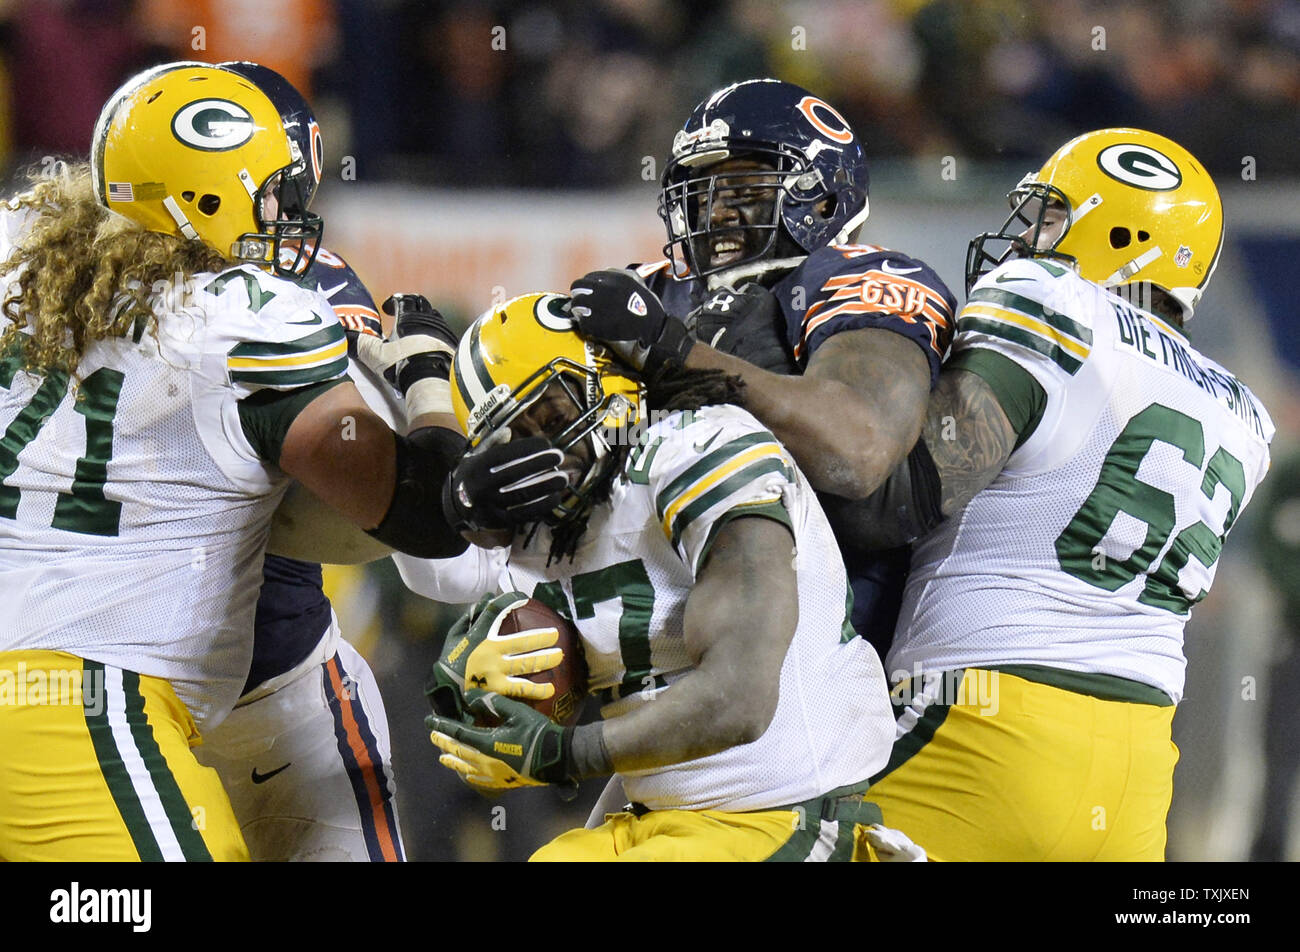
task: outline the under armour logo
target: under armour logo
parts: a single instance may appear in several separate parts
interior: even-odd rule
[[[730,305],[735,299],[734,295],[728,294],[721,294],[716,296],[711,304],[713,310],[724,312],[729,311]]]
[[[627,309],[631,312],[639,316],[643,317],[647,315],[648,311],[646,303],[639,293],[634,292],[627,301]]]
[[[486,689],[487,681],[485,677],[480,675],[475,675],[470,678],[470,683],[471,687],[476,688]]]

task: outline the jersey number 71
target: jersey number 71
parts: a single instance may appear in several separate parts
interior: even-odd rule
[[[113,423],[124,377],[120,371],[101,367],[82,380],[74,408],[86,421],[86,453],[77,459],[70,493],[59,491],[51,524],[52,528],[103,536],[117,536],[122,502],[106,499],[104,492],[108,463],[112,453]],[[15,519],[20,499],[20,490],[3,482],[18,469],[18,455],[32,442],[67,395],[69,374],[56,370],[47,373],[30,400],[10,423],[0,438],[0,517]],[[0,359],[0,388],[9,389],[22,363],[17,353],[11,352]]]

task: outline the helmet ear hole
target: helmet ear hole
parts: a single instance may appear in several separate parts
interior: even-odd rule
[[[1130,229],[1120,226],[1111,229],[1109,236],[1111,247],[1115,249],[1121,249],[1128,246],[1132,240]]]
[[[181,193],[181,196],[184,201],[191,204],[195,198],[195,192],[191,190],[187,190]]]
[[[1137,232],[1137,238],[1138,242],[1147,242],[1150,238],[1150,234],[1142,229]]]
[[[209,216],[215,215],[219,208],[221,203],[221,197],[215,194],[209,193],[199,198],[197,205],[198,210],[203,214]]]
[[[820,216],[824,219],[829,219],[834,215],[835,211],[839,204],[837,195],[831,194],[818,205],[817,210]]]

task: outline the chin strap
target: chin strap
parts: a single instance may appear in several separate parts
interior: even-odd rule
[[[801,265],[807,259],[807,255],[801,256],[766,260],[747,264],[724,270],[708,276],[706,285],[709,292],[721,288],[737,288],[744,282],[756,280],[763,284],[762,279],[793,270]]]

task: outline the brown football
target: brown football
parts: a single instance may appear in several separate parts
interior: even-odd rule
[[[556,722],[566,726],[574,725],[580,713],[581,703],[587,694],[588,674],[583,651],[581,637],[574,626],[550,607],[535,599],[531,599],[504,618],[499,629],[501,634],[511,634],[530,629],[555,627],[559,634],[557,645],[564,653],[564,658],[557,667],[526,676],[535,683],[553,683],[556,692],[549,699],[527,703]]]

